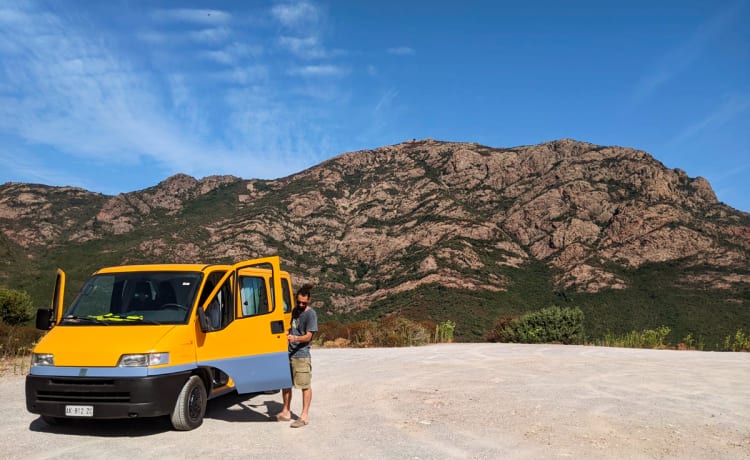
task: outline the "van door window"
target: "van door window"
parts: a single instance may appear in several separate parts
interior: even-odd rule
[[[265,279],[261,277],[249,276],[240,276],[241,309],[243,317],[252,316],[269,313],[269,306],[267,288]]]
[[[234,297],[232,291],[233,275],[228,277],[215,296],[210,300],[209,304],[206,308],[206,314],[209,324],[213,330],[219,330],[224,328],[232,322],[234,318]],[[213,288],[211,276],[209,276],[204,291],[204,295],[208,295]]]
[[[283,296],[282,296],[284,307],[284,313],[289,313],[292,307],[291,292],[290,280],[282,278],[281,283],[282,281],[282,286]]]

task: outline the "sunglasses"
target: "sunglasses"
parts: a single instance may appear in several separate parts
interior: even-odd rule
[[[308,302],[301,301],[297,301],[297,305],[301,307],[305,307],[308,306]]]

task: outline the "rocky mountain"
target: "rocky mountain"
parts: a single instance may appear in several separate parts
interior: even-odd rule
[[[396,311],[417,318],[459,321],[459,337],[479,339],[497,316],[515,314],[553,304],[582,306],[586,314],[589,332],[594,335],[666,324],[677,334],[693,333],[714,340],[741,327],[750,328],[750,215],[719,203],[709,183],[703,178],[689,178],[684,171],[668,169],[645,152],[628,148],[599,146],[566,139],[532,146],[493,148],[471,143],[444,142],[427,139],[341,155],[295,175],[276,180],[245,180],[231,176],[198,179],[177,174],[152,188],[111,197],[75,188],[13,183],[0,185],[0,284],[27,288],[39,302],[46,302],[56,264],[70,272],[73,287],[79,286],[90,272],[103,265],[142,262],[226,262],[278,253],[298,284],[310,280],[318,286],[317,297],[322,319],[364,318]]]

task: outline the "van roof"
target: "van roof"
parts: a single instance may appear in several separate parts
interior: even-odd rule
[[[144,264],[140,265],[131,265],[113,266],[102,268],[96,271],[95,274],[123,273],[128,272],[152,272],[156,271],[173,272],[202,272],[209,268],[215,268],[227,270],[231,269],[233,265],[219,264]],[[249,267],[241,270],[241,272],[250,271],[265,271],[269,269],[259,267]],[[281,273],[289,277],[287,272],[282,270]]]
[[[229,269],[230,265],[195,264],[194,264],[145,264],[141,265],[127,265],[106,267],[96,271],[97,274],[110,273],[134,272],[143,271],[178,271],[201,272],[206,268],[212,266],[217,266]]]

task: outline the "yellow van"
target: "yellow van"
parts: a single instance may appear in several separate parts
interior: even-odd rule
[[[241,394],[272,391],[291,386],[287,334],[293,305],[292,286],[289,274],[281,270],[279,256],[244,261],[234,265],[202,265],[184,264],[121,266],[104,268],[94,273],[68,308],[63,307],[65,273],[59,269],[51,308],[37,311],[37,329],[50,329],[34,349],[30,371],[26,379],[26,408],[51,424],[74,418],[102,419],[170,416],[175,430],[192,430],[202,423],[208,399],[233,391]]]

